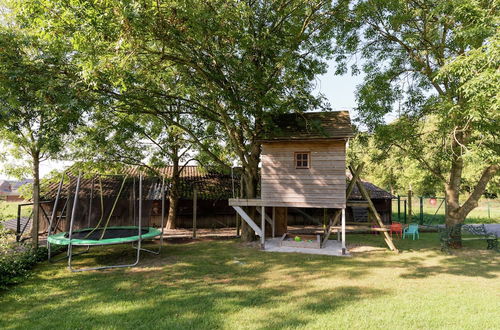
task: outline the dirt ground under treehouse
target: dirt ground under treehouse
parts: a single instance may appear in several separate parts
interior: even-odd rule
[[[175,239],[167,241],[160,256],[145,255],[139,267],[80,273],[70,273],[64,263],[41,263],[26,282],[0,293],[0,328],[13,329],[24,329],[36,324],[37,328],[88,328],[127,329],[174,328],[178,329],[211,328],[227,329],[354,328],[430,328],[493,329],[499,327],[500,253],[486,250],[485,242],[467,242],[462,250],[450,255],[440,253],[438,233],[423,233],[420,240],[395,240],[401,253],[396,254],[387,250],[382,239],[373,235],[348,235],[351,246],[370,247],[370,251],[353,252],[350,258],[300,254],[268,253],[234,239]],[[133,258],[133,250],[126,246],[113,246],[93,250],[74,261],[80,266],[125,261]]]

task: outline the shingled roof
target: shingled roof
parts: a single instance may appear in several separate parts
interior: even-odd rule
[[[361,180],[365,188],[369,194],[371,199],[394,199],[397,197],[385,190],[365,180]],[[351,200],[364,200],[356,184],[351,194],[348,199]],[[352,174],[347,170],[346,175],[349,184],[352,178]]]
[[[185,166],[181,173],[181,178],[180,197],[183,199],[192,199],[193,190],[196,186],[198,193],[198,198],[206,200],[219,200],[228,199],[233,197],[233,181],[231,175],[207,170],[197,166]],[[158,176],[147,176],[144,180],[143,194],[146,200],[161,200],[161,182]],[[116,196],[123,180],[123,176],[102,176],[101,179],[102,184],[103,196],[110,198]],[[98,180],[91,177],[86,177],[81,180],[80,188],[81,197],[90,196],[93,184],[96,197],[100,192],[100,185]],[[368,191],[372,199],[391,199],[396,197],[383,189],[367,181],[363,181],[364,186]],[[132,191],[134,177],[138,185],[138,178],[141,172],[140,168],[134,167],[124,169],[123,173],[129,177],[121,196],[128,196]],[[42,198],[46,200],[51,200],[55,199],[57,192],[58,182],[52,182],[42,188]],[[70,180],[68,185],[68,177],[66,177],[64,186],[62,190],[62,198],[66,198],[68,194],[68,188],[70,187],[73,194],[76,186],[77,175],[69,171],[69,176]],[[165,190],[168,195],[169,185],[168,179],[172,177],[173,168],[170,166],[159,168],[153,168],[154,172],[164,175],[167,180]],[[234,189],[236,194],[238,194],[240,181],[239,171],[235,171],[234,176]],[[349,199],[352,200],[361,200],[363,199],[356,185]],[[346,178],[350,179],[350,173],[348,173]]]
[[[350,118],[348,111],[332,111],[330,112],[289,113],[277,116],[273,118],[273,127],[258,139],[262,142],[283,141],[319,140],[340,139],[354,136]]]
[[[202,168],[195,166],[185,166],[182,170],[180,175],[181,179],[180,186],[180,198],[191,199],[195,186],[197,189],[198,198],[209,200],[227,199],[233,197],[233,184],[231,175],[208,171]],[[122,192],[122,196],[130,196],[135,181],[136,189],[138,186],[138,178],[141,172],[146,174],[151,171],[145,170],[135,167],[124,169],[122,176],[101,176],[100,182],[98,177],[87,176],[80,181],[80,197],[83,198],[90,196],[92,189],[95,196],[100,195],[101,185],[102,182],[102,195],[106,198],[116,197],[125,175],[128,177]],[[173,167],[168,166],[161,168],[153,168],[153,172],[157,172],[157,176],[146,176],[143,183],[143,190],[144,198],[148,200],[161,200],[161,175],[164,175],[166,180],[165,190],[168,196],[170,185],[169,181],[172,177]],[[65,183],[61,195],[62,198],[66,198],[70,189],[73,194],[76,186],[77,175],[69,170],[65,179]],[[59,182],[52,182],[41,193],[43,199],[51,200],[56,198]],[[239,192],[239,175],[235,172],[234,177],[235,192]]]

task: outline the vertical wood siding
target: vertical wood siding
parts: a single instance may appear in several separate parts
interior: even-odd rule
[[[263,143],[262,150],[261,198],[266,201],[268,206],[287,206],[321,208],[340,208],[345,207],[346,200],[345,195],[346,186],[345,167],[345,141],[316,142],[318,141],[304,142],[291,141],[283,142]],[[295,152],[310,152],[310,169],[296,169],[294,156]]]

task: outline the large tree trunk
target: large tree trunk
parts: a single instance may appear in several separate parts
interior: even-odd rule
[[[176,222],[178,207],[179,196],[180,178],[179,160],[176,157],[173,161],[173,168],[171,185],[169,193],[169,208],[166,229],[176,229]]]
[[[32,235],[32,244],[33,248],[38,248],[39,240],[38,241],[39,221],[39,206],[40,188],[39,165],[40,160],[39,159],[39,153],[40,152],[36,151],[32,153],[33,161],[33,166],[32,170],[33,174],[33,192],[32,199],[33,203],[32,224],[31,237]]]
[[[257,185],[259,180],[258,171],[258,166],[260,155],[260,153],[256,154],[253,154],[251,162],[244,168],[244,184],[245,198],[249,199],[256,198],[257,194]],[[241,234],[241,239],[246,242],[251,241],[255,239],[255,233],[251,227],[244,221],[242,221]],[[251,219],[256,219],[256,212],[255,207],[248,207],[247,212]]]
[[[449,183],[445,185],[446,213],[445,218],[446,228],[449,234],[449,246],[453,248],[461,248],[462,246],[460,226],[464,223],[466,217],[478,204],[479,199],[484,192],[488,183],[497,173],[500,167],[498,164],[490,165],[485,168],[479,180],[471,194],[462,206],[460,204],[459,197],[463,166],[463,162],[462,157],[454,160],[451,169]]]

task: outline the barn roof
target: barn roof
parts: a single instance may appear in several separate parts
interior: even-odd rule
[[[233,181],[231,175],[208,170],[197,166],[185,166],[181,173],[181,178],[180,197],[184,199],[192,199],[193,190],[196,186],[198,193],[198,198],[206,200],[219,200],[233,198]],[[145,176],[143,190],[144,198],[150,200],[161,200],[161,180],[157,174],[156,176]],[[102,176],[101,179],[102,184],[103,196],[108,198],[115,197],[122,183],[123,176]],[[133,188],[134,177],[137,186],[141,169],[136,167],[129,167],[122,172],[129,177],[123,189],[122,196],[129,196]],[[367,181],[363,181],[364,186],[368,191],[372,199],[391,199],[396,197],[387,191]],[[99,194],[100,188],[100,184],[98,179],[93,180],[91,176],[87,176],[81,180],[81,197],[89,196],[92,189],[92,185],[94,185],[94,194]],[[41,195],[44,200],[53,200],[56,196],[59,182],[51,182],[46,185],[43,185]],[[73,193],[76,186],[77,174],[70,169],[68,170],[70,181],[68,185],[68,177],[65,178],[65,182],[62,192],[62,198],[68,197],[68,189],[70,186]],[[159,173],[166,176],[166,192],[168,195],[169,187],[169,181],[172,177],[173,167],[167,166],[150,170],[142,170],[146,174],[149,172]],[[236,194],[238,194],[240,181],[239,171],[235,171],[234,176],[234,189]],[[356,185],[349,199],[352,200],[361,200],[362,197]],[[346,176],[350,179],[350,173]]]
[[[96,176],[87,176],[80,180],[80,197],[89,196],[92,190],[95,196],[100,196],[101,184],[102,182],[102,195],[107,198],[116,197],[126,174],[127,179],[122,192],[122,196],[128,196],[132,193],[135,181],[136,189],[138,186],[138,178],[141,172],[147,175],[149,173],[155,173],[155,175],[145,177],[143,181],[143,190],[144,198],[150,200],[161,200],[161,175],[164,175],[166,180],[165,186],[165,190],[168,195],[173,171],[173,167],[169,166],[160,168],[153,168],[150,170],[142,170],[136,167],[128,168],[123,171],[123,175],[117,176],[100,176],[101,180]],[[180,194],[180,198],[191,199],[195,186],[197,189],[198,198],[210,200],[227,199],[233,197],[233,187],[231,175],[206,170],[196,166],[186,166],[181,170]],[[69,169],[65,178],[65,183],[61,193],[62,198],[67,197],[69,187],[74,194],[77,180],[77,174]],[[59,182],[50,182],[42,191],[42,199],[51,200],[56,198]],[[235,193],[239,191],[239,176],[236,172],[234,176]]]
[[[369,194],[371,199],[394,199],[397,197],[385,190],[365,180],[361,180],[365,188]],[[351,200],[363,200],[364,198],[362,196],[356,184],[351,194],[348,199]],[[351,173],[347,170],[346,176],[349,183],[352,178]]]
[[[260,138],[260,142],[287,141],[298,141],[340,139],[346,138],[354,136],[350,118],[348,111],[332,111],[328,112],[289,113],[276,116],[272,119],[273,127]]]

